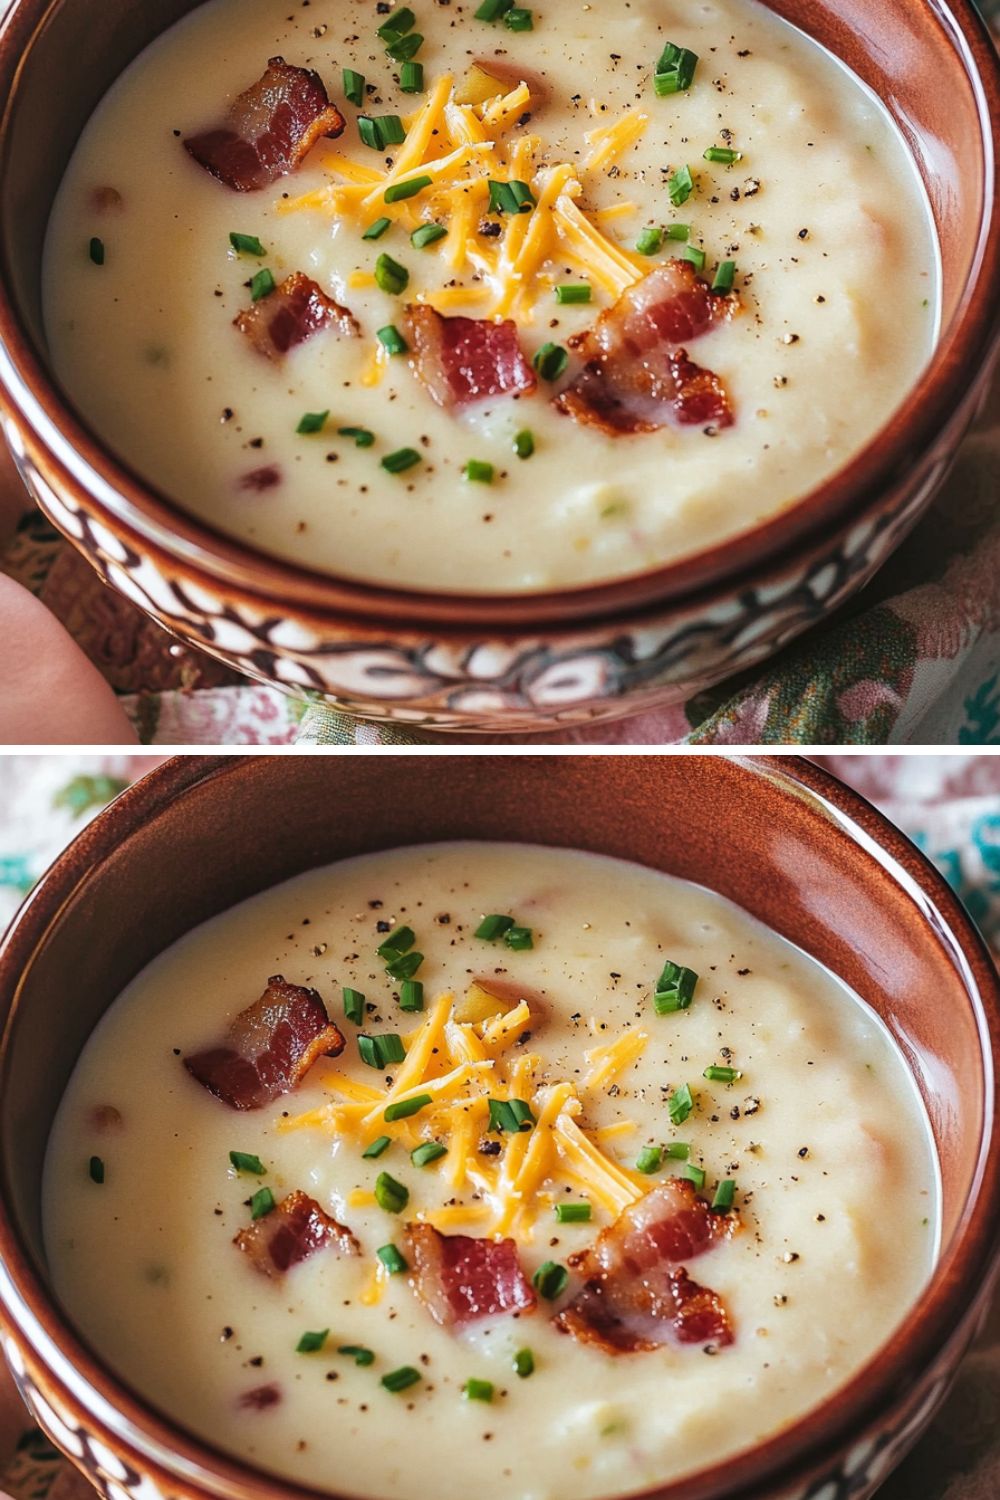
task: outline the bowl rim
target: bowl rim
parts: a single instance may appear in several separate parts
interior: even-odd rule
[[[787,795],[810,798],[813,815],[836,822],[839,838],[848,838],[858,853],[875,859],[912,899],[922,921],[946,945],[964,983],[978,1027],[983,1078],[983,1127],[974,1177],[952,1241],[939,1258],[915,1312],[847,1383],[776,1435],[721,1463],[630,1496],[628,1500],[762,1500],[838,1457],[886,1412],[921,1396],[921,1382],[969,1318],[1000,1264],[1000,1134],[991,1130],[1000,1065],[1000,973],[974,923],[941,874],[910,840],[859,794],[801,756],[725,756],[742,770],[782,780]],[[206,1494],[262,1500],[346,1500],[351,1490],[325,1491],[262,1472],[189,1432],[119,1379],[82,1337],[42,1281],[8,1211],[6,1177],[0,1184],[0,1318],[95,1424],[148,1469],[172,1479],[182,1478]],[[0,1001],[10,998],[4,1038],[15,1018],[20,974],[71,893],[136,830],[194,787],[222,775],[239,775],[257,756],[177,756],[149,772],[94,819],[57,858],[22,905],[0,943]]]
[[[62,474],[86,493],[103,523],[164,564],[190,569],[202,583],[296,613],[321,625],[351,619],[369,627],[428,627],[463,639],[471,628],[493,627],[501,636],[516,638],[536,625],[586,625],[612,618],[703,607],[721,593],[735,597],[750,587],[762,568],[785,565],[829,537],[833,527],[863,522],[911,475],[916,456],[925,455],[960,416],[971,416],[971,400],[1000,345],[1000,172],[991,121],[1000,117],[1000,59],[973,0],[930,0],[934,20],[960,60],[976,99],[980,129],[977,159],[983,173],[983,203],[976,249],[952,322],[939,336],[924,372],[889,419],[852,460],[776,516],[701,551],[626,577],[533,593],[488,595],[400,587],[320,572],[271,556],[199,520],[143,480],[92,432],[47,371],[9,290],[12,283],[5,244],[0,243],[0,406],[25,423]],[[0,26],[0,174],[6,167],[14,89],[30,41],[61,0],[14,0]]]

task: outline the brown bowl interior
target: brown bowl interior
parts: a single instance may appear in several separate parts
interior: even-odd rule
[[[936,438],[994,345],[1000,318],[1000,237],[990,225],[994,175],[991,117],[1000,118],[1000,90],[995,53],[970,0],[905,0],[873,6],[869,0],[767,0],[771,8],[812,35],[864,79],[889,108],[913,151],[932,205],[943,258],[942,338],[932,368],[883,435],[835,477],[779,517],[718,547],[631,579],[532,596],[430,595],[325,577],[268,558],[194,520],[111,457],[59,396],[47,366],[40,309],[41,248],[51,203],[77,137],[101,96],[138,51],[200,0],[104,0],[19,0],[0,34],[0,98],[9,82],[0,167],[0,279],[9,287],[11,307],[0,306],[0,334],[55,427],[116,492],[115,517],[136,539],[155,540],[169,554],[176,549],[234,587],[318,613],[435,623],[460,634],[474,624],[513,627],[594,617],[675,599],[724,579],[735,588],[750,567],[826,530],[835,519],[875,503],[904,479],[916,456]],[[970,316],[970,275],[978,282],[975,316]]]
[[[854,1407],[824,1409],[829,1442],[841,1420],[860,1421],[925,1368],[982,1282],[997,1236],[998,1164],[986,1155],[1000,1011],[996,972],[957,903],[920,854],[860,800],[805,761],[778,757],[739,762],[715,757],[434,757],[179,759],[153,773],[87,830],[42,883],[0,953],[0,1249],[13,1273],[44,1305],[46,1277],[40,1225],[40,1177],[49,1126],[80,1049],[107,1006],[144,963],[193,925],[254,892],[321,862],[407,843],[469,837],[538,842],[624,857],[705,884],[732,899],[846,979],[884,1018],[913,1068],[931,1120],[943,1175],[943,1256],[921,1314],[854,1386]],[[151,1423],[57,1318],[42,1308],[56,1341],[120,1409]],[[761,1473],[788,1456],[795,1432],[757,1451]],[[731,1477],[683,1490],[685,1500],[731,1492]],[[867,847],[842,827],[838,806],[877,842]],[[242,1471],[191,1441],[188,1445],[219,1473]],[[168,1425],[159,1429],[174,1446],[181,1440]],[[757,1476],[754,1462],[741,1465],[741,1476]],[[811,1442],[825,1435],[821,1424],[812,1423]],[[970,1201],[981,1196],[971,1223]]]

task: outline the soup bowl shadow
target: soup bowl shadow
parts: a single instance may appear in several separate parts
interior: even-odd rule
[[[997,56],[972,0],[903,0],[873,7],[869,0],[769,0],[772,7],[848,63],[884,100],[907,140],[930,197],[943,258],[942,333],[929,367],[898,413],[849,464],[786,511],[710,549],[626,579],[528,596],[420,592],[323,575],[269,557],[200,523],[124,465],[86,425],[54,379],[42,329],[40,267],[46,221],[70,152],[95,105],[128,62],[198,1],[13,0],[0,32],[0,380],[4,430],[22,476],[43,511],[109,583],[184,642],[259,680],[309,694],[360,716],[473,734],[541,731],[674,702],[758,662],[831,613],[872,577],[929,505],[982,398],[1000,332],[1000,250],[993,123],[1000,115]]]
[[[101,814],[57,860],[25,903],[0,948],[0,1343],[26,1400],[43,1430],[110,1500],[189,1496],[201,1500],[317,1500],[317,1493],[252,1469],[183,1429],[122,1382],[80,1335],[52,1290],[43,1247],[40,1184],[47,1137],[64,1088],[88,1035],[121,988],[157,953],[193,926],[261,889],[321,863],[402,844],[471,837],[581,848],[636,861],[717,889],[838,974],[875,1008],[895,1037],[923,1097],[940,1161],[942,1184],[941,1252],[927,1289],[893,1337],[818,1409],[724,1463],[649,1492],[643,1500],[866,1500],[913,1444],[940,1405],[989,1304],[1000,1255],[1000,1144],[992,1133],[1000,1034],[1000,978],[972,923],[941,877],[916,849],[865,802],[815,766],[792,757],[516,757],[440,757],[182,758],[158,768]],[[352,1495],[347,1466],[330,1477],[330,1495]],[[891,1204],[871,1202],[872,1214],[891,1212]]]

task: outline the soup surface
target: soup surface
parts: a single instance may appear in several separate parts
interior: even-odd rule
[[[576,1497],[633,1491],[696,1469],[777,1431],[835,1390],[887,1337],[919,1295],[936,1254],[937,1170],[925,1117],[902,1059],[874,1014],[815,963],[716,895],[632,865],[585,854],[504,843],[421,846],[343,862],[299,877],[210,920],[152,962],[113,1005],[82,1053],[53,1128],[44,1187],[46,1243],[58,1293],[82,1331],[135,1389],[207,1440],[281,1475],[359,1495]],[[251,1109],[235,1109],[209,1052],[276,974],[292,985],[315,986],[347,1041],[342,1055],[316,1060],[297,1086]],[[690,1242],[666,1256],[670,1308],[634,1306],[606,1324],[578,1256],[608,1227],[638,1213],[677,1229],[679,1210]],[[278,1233],[296,1191],[348,1232],[281,1267],[255,1241]],[[479,1311],[496,1312],[495,1281],[507,1287],[497,1316],[442,1316],[437,1252],[499,1253],[505,1265],[469,1271]],[[476,935],[485,917],[515,919],[492,939]],[[416,971],[407,984],[387,975],[386,963]],[[378,956],[387,940],[406,952]]]
[[[486,22],[473,4],[419,0],[408,32],[390,30],[401,11],[358,0],[209,0],[148,48],[113,87],[82,134],[56,201],[45,254],[45,317],[56,371],[85,418],[141,474],[210,524],[271,554],[323,571],[411,587],[481,593],[545,590],[635,574],[733,536],[785,507],[853,456],[897,407],[929,357],[938,317],[937,251],[928,207],[908,150],[879,102],[826,52],[752,0],[635,0],[613,7],[564,0]],[[262,102],[232,106],[275,58],[317,72],[346,123],[338,139],[319,139],[290,172],[258,185],[272,168],[223,181],[204,139],[236,107],[248,138],[272,117]],[[294,343],[271,325],[296,273],[298,296]]]

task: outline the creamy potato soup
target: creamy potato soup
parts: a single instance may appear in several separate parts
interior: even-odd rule
[[[458,1499],[472,1494],[557,1500],[631,1492],[683,1475],[774,1434],[832,1393],[882,1344],[918,1298],[937,1252],[937,1172],[928,1126],[904,1062],[875,1015],[826,971],[717,895],[629,864],[580,853],[509,844],[456,843],[411,848],[352,860],[304,874],[205,923],[152,962],[113,1004],[81,1055],[53,1128],[44,1183],[45,1240],[58,1294],[87,1339],[148,1400],[206,1439],[277,1475],[361,1496]]]
[[[899,406],[930,354],[938,316],[937,248],[928,207],[907,148],[880,103],[829,54],[753,0],[633,0],[621,5],[545,0],[530,8],[504,0],[412,0],[412,8],[364,0],[208,0],[145,50],[112,88],[81,135],[55,203],[44,260],[44,309],[55,370],[82,415],[130,465],[203,521],[270,554],[330,573],[409,587],[482,593],[544,590],[633,575],[732,537],[780,511],[851,458]]]

